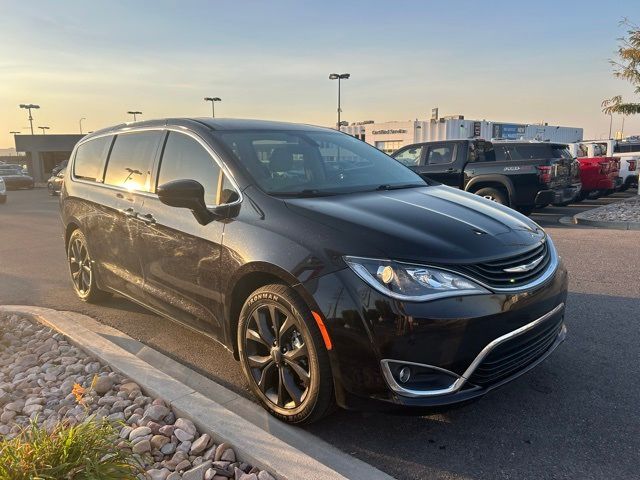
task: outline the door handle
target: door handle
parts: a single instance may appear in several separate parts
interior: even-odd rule
[[[137,218],[147,224],[155,224],[156,222],[155,218],[154,217],[151,213],[149,213],[142,215],[138,215]]]
[[[125,215],[127,217],[135,218],[137,216],[137,212],[135,212],[133,208],[129,207],[130,208],[123,209],[122,208],[121,213]]]
[[[445,171],[448,173],[452,173],[456,171],[456,169],[454,168],[449,168]]]

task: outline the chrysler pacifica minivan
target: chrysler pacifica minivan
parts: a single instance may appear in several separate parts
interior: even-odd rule
[[[464,402],[480,396],[526,372],[547,357],[565,337],[564,310],[568,276],[550,238],[537,224],[511,209],[472,194],[428,181],[368,144],[332,129],[276,122],[223,119],[167,119],[115,126],[84,137],[73,151],[62,187],[61,210],[70,277],[79,298],[96,302],[107,293],[117,293],[221,342],[240,362],[252,392],[273,415],[292,423],[312,422],[329,413],[334,404],[346,408],[432,407]]]

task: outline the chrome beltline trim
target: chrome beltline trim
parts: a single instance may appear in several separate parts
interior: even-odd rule
[[[397,393],[403,396],[410,397],[428,397],[454,393],[458,391],[467,381],[479,365],[492,350],[499,345],[533,328],[563,310],[565,303],[561,303],[550,311],[537,319],[521,327],[495,339],[485,346],[479,353],[461,376],[442,368],[430,365],[391,359],[382,359],[381,363],[383,374],[390,388]],[[424,390],[414,390],[405,388],[398,384],[391,373],[389,363],[396,363],[420,366],[441,371],[458,378],[457,380],[448,387],[443,389],[423,391]]]

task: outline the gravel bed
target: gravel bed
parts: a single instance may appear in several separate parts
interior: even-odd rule
[[[154,480],[275,480],[272,475],[239,460],[233,448],[227,443],[216,445],[208,434],[200,434],[190,419],[177,418],[163,400],[146,397],[138,385],[90,357],[67,341],[64,336],[38,323],[19,316],[0,313],[0,437],[12,438],[33,419],[50,431],[60,421],[76,424],[90,415],[111,420],[118,425],[123,448],[127,448],[129,442],[134,453],[139,455],[147,473],[147,478]],[[72,392],[76,383],[84,388],[81,406]]]
[[[629,198],[615,203],[583,212],[577,215],[580,218],[590,220],[609,222],[623,222],[640,223],[640,195]]]

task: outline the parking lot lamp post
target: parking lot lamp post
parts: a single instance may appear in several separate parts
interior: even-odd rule
[[[10,131],[9,133],[13,135],[19,134],[22,132],[18,131]]]
[[[134,116],[133,117],[134,122],[137,121],[137,115],[142,115],[142,112],[140,111],[128,111],[127,113]]]
[[[221,98],[217,97],[205,97],[204,100],[210,102],[211,102],[212,110],[212,118],[215,118],[215,102],[220,102],[221,100]]]
[[[87,118],[83,117],[79,119],[79,126],[81,136],[83,134],[82,125],[82,121],[86,119]]]
[[[341,80],[345,78],[345,80],[350,78],[350,74],[348,73],[336,74],[338,73],[333,73],[329,75],[329,80],[338,80],[338,97],[337,120],[337,130],[340,130],[340,126],[341,120],[340,122],[341,110]]]
[[[45,135],[46,131],[50,129],[50,127],[46,126],[38,126],[37,128],[42,130],[42,134]]]
[[[31,134],[33,135],[34,134],[33,129],[33,119],[31,111],[33,109],[39,109],[40,107],[39,105],[33,104],[20,104],[19,106],[20,108],[28,110],[29,115],[28,119],[30,123]]]

